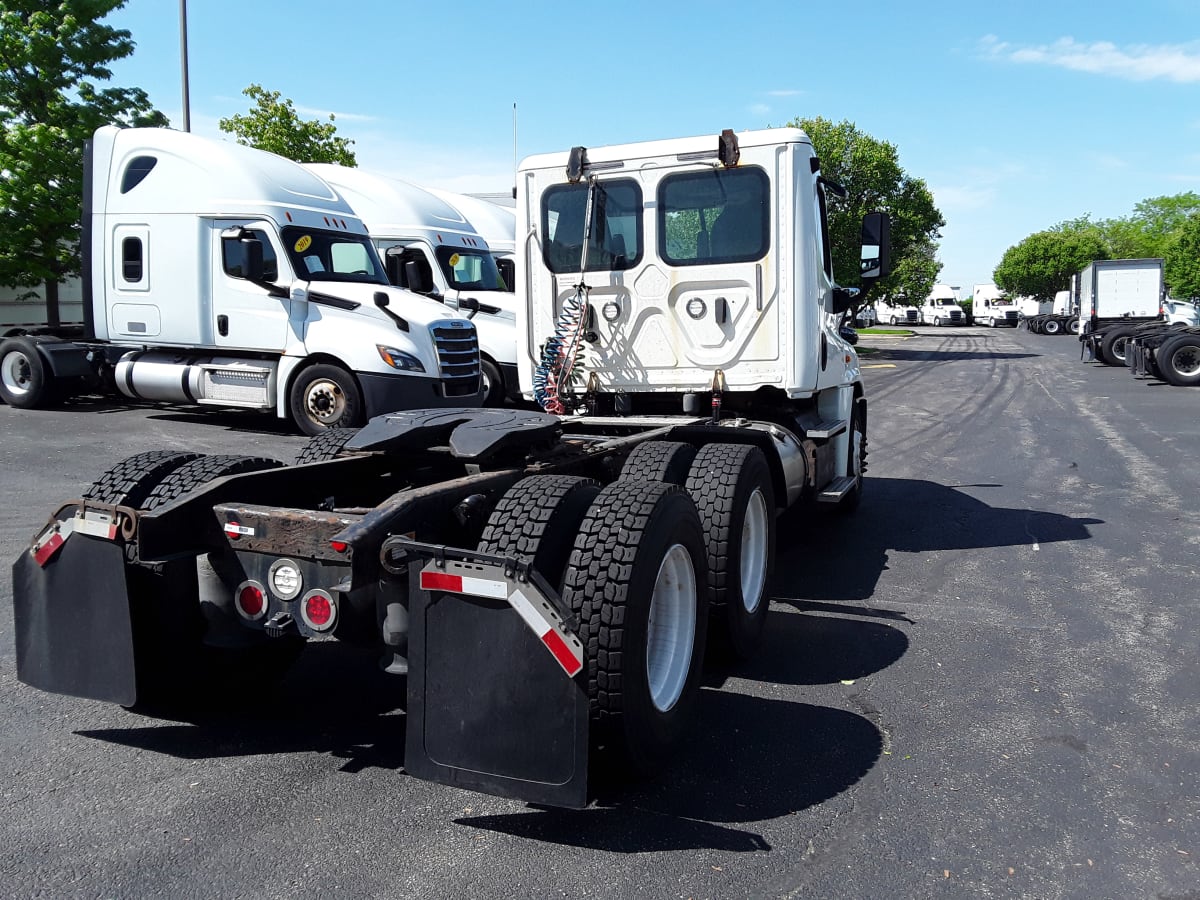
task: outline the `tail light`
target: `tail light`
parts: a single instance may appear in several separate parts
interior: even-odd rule
[[[255,621],[263,617],[267,611],[268,605],[265,590],[262,585],[254,581],[244,581],[236,590],[234,599],[237,612],[244,618],[251,621]]]
[[[337,615],[337,604],[332,595],[321,589],[313,589],[306,594],[300,604],[300,614],[305,624],[315,632],[326,632],[331,630],[336,623]]]

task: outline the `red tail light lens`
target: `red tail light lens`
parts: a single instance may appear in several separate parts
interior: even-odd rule
[[[336,622],[337,614],[337,607],[336,603],[330,594],[324,590],[316,589],[306,594],[301,603],[301,616],[306,625],[315,631],[323,632],[331,630]]]
[[[262,617],[267,609],[267,602],[264,588],[256,582],[249,581],[241,584],[235,594],[235,606],[239,614],[243,617],[250,620],[256,620]]]

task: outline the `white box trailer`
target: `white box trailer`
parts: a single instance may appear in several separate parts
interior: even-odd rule
[[[390,285],[362,223],[329,185],[297,163],[262,151],[166,129],[119,129],[108,126],[98,129],[86,152],[83,245],[83,332],[48,328],[9,329],[0,345],[0,395],[13,407],[43,407],[70,393],[110,388],[132,399],[271,410],[308,433],[361,424],[370,416],[405,408],[479,404],[482,398],[475,326],[442,305]]]
[[[1078,313],[1082,328],[1081,338],[1092,357],[1108,365],[1124,365],[1126,361],[1126,344],[1138,325],[1162,321],[1165,295],[1163,274],[1164,262],[1161,258],[1100,260],[1087,264],[1077,277],[1074,288],[1078,299]]]
[[[497,405],[520,396],[516,365],[515,300],[510,283],[499,272],[495,250],[459,207],[450,204],[444,195],[380,173],[330,164],[305,164],[307,168],[333,187],[365,223],[393,284],[444,303],[468,317],[476,327],[479,339],[486,405]],[[511,226],[506,232],[510,255],[513,240]],[[512,222],[512,213],[493,206]],[[477,209],[474,220],[481,220],[484,214]],[[504,228],[491,225],[504,238]],[[487,201],[475,201],[486,207]]]

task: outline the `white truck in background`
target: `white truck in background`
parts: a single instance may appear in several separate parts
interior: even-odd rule
[[[1075,278],[1074,290],[1078,300],[1078,315],[1082,326],[1080,338],[1095,358],[1108,365],[1124,365],[1126,361],[1126,343],[1138,325],[1164,321],[1163,306],[1165,295],[1163,275],[1164,261],[1160,258],[1098,260],[1088,264]]]
[[[492,252],[505,283],[511,292],[515,282],[515,209],[483,198],[430,187],[430,192],[440,197],[460,212],[464,217],[487,242]]]
[[[959,303],[956,290],[951,285],[941,284],[934,284],[924,303],[919,310],[921,324],[937,326],[950,325],[966,325],[966,320],[965,312]]]
[[[269,153],[166,129],[120,129],[108,125],[97,130],[86,152],[83,227],[84,327],[9,329],[0,345],[0,394],[11,407],[42,407],[71,394],[105,389],[138,400],[268,410],[291,420],[306,433],[359,425],[371,417],[398,409],[474,405],[482,401],[478,343],[472,323],[429,299],[391,286],[361,221],[324,181],[298,164]]]
[[[972,316],[975,324],[987,327],[1009,326],[1014,328],[1019,324],[1020,314],[1017,304],[993,283],[974,284],[972,295]]]
[[[880,300],[875,305],[876,314],[879,322],[894,326],[899,325],[915,325],[922,324],[920,308],[913,306],[893,304]]]
[[[387,175],[330,164],[305,164],[306,168],[331,185],[364,223],[382,259],[390,283],[441,302],[470,318],[477,330],[486,405],[494,406],[520,396],[516,366],[515,301],[510,282],[501,277],[492,247],[460,210],[441,195]],[[512,229],[507,234],[511,253]],[[482,219],[482,213],[476,210],[476,220]]]

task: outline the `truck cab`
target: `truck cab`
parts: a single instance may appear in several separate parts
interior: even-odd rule
[[[389,176],[331,164],[306,164],[306,168],[330,184],[364,221],[393,284],[426,296],[469,318],[478,330],[486,405],[498,405],[519,395],[515,354],[516,305],[511,280],[502,276],[494,250],[459,209],[438,194]]]
[[[972,313],[975,324],[987,327],[1009,326],[1015,328],[1020,321],[1020,312],[1016,303],[993,283],[974,285],[972,299]]]
[[[927,325],[941,326],[946,325],[966,325],[965,313],[958,301],[956,290],[949,285],[941,284],[935,284],[920,310],[921,323]]]

